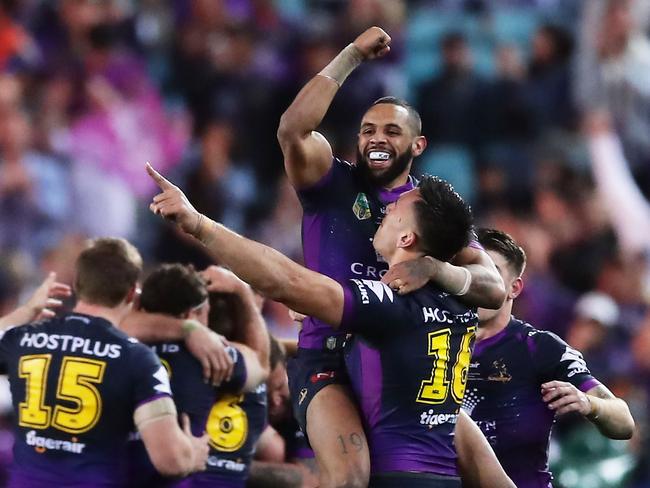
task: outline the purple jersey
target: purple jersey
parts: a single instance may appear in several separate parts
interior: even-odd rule
[[[356,167],[344,161],[334,159],[331,169],[316,185],[298,192],[304,213],[303,218],[302,232],[304,259],[306,267],[340,281],[352,278],[380,279],[387,268],[387,264],[379,259],[372,245],[372,239],[385,211],[385,206],[397,200],[401,194],[414,188],[415,182],[410,176],[408,183],[392,190],[376,189],[362,178]],[[321,349],[327,337],[337,334],[329,325],[309,317],[304,320],[299,339],[300,348]]]
[[[110,487],[125,486],[127,479],[127,438],[133,427],[133,413],[138,406],[162,396],[170,396],[169,379],[159,360],[148,347],[128,337],[104,318],[72,313],[39,323],[13,328],[6,332],[0,341],[0,359],[8,373],[16,417],[16,438],[9,487]]]
[[[359,401],[370,450],[372,473],[401,472],[415,472],[457,476],[456,454],[453,442],[456,419],[464,396],[467,374],[477,321],[477,314],[453,298],[430,285],[405,296],[397,295],[386,285],[378,281],[352,279],[344,284],[345,304],[341,327],[341,331],[355,333],[355,338],[346,358],[353,388]]]
[[[463,406],[477,423],[492,446],[504,469],[519,488],[551,488],[552,476],[548,469],[548,446],[554,415],[541,398],[541,384],[553,380],[569,382],[584,392],[601,383],[592,377],[581,354],[552,333],[538,330],[519,320],[512,318],[506,328],[494,336],[477,343],[471,361],[467,394]]]
[[[150,343],[151,350],[156,353],[167,370],[171,381],[171,388],[178,413],[185,413],[189,416],[192,433],[196,436],[201,436],[206,430],[206,424],[215,404],[221,396],[230,395],[229,391],[237,394],[233,397],[240,397],[239,392],[245,384],[247,373],[243,355],[235,348],[230,346],[227,350],[234,364],[231,379],[227,382],[216,388],[203,380],[203,370],[201,364],[189,351],[183,342]],[[130,486],[142,488],[172,486],[176,483],[160,475],[150,461],[143,443],[136,435],[130,446]],[[239,424],[235,421],[232,426],[236,434]],[[192,479],[199,474],[193,474],[188,479]],[[217,436],[216,431],[208,431]],[[211,444],[216,441],[211,438]]]

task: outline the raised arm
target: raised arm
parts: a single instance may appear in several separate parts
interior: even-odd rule
[[[555,411],[558,416],[574,411],[580,413],[592,422],[604,436],[614,439],[628,439],[632,437],[635,424],[628,407],[625,401],[615,396],[611,391],[601,384],[593,387],[584,393],[570,383],[561,381],[553,381],[542,384],[542,391],[543,399],[548,405],[551,410]]]
[[[468,305],[473,306],[493,309],[497,309],[501,306],[506,295],[505,286],[501,277],[495,265],[487,253],[480,249],[468,246],[455,256],[453,263],[443,262],[429,256],[410,261],[400,263],[392,267],[384,276],[382,280],[401,294],[408,293],[423,286],[430,281],[449,293],[461,296],[461,300]]]
[[[306,269],[275,250],[260,243],[247,239],[212,221],[195,210],[180,189],[172,184],[147,164],[147,171],[163,192],[155,196],[150,207],[152,212],[174,222],[185,232],[200,240],[216,260],[226,266],[238,276],[262,294],[273,300],[283,303],[293,310],[318,318],[336,327],[340,324],[343,312],[344,298],[343,287],[337,282],[326,276]]]
[[[251,391],[268,378],[269,372],[269,361],[270,341],[265,322],[256,304],[254,294],[250,286],[226,269],[218,266],[210,266],[201,273],[207,284],[209,292],[230,293],[236,297],[234,315],[236,336],[232,339],[240,341],[231,343],[242,353],[246,366],[246,382],[243,388],[244,391]]]
[[[0,330],[6,329],[7,327],[24,324],[31,322],[40,318],[49,318],[55,315],[54,309],[62,305],[62,302],[57,298],[71,296],[71,290],[69,286],[62,283],[56,282],[56,273],[51,272],[48,276],[34,292],[30,297],[25,304],[21,305],[5,316],[0,317]]]
[[[329,170],[332,164],[332,149],[323,135],[316,131],[327,111],[336,93],[347,77],[363,60],[376,58],[383,55],[389,51],[390,37],[379,27],[371,27],[338,54],[324,69],[304,86],[281,118],[277,135],[284,157],[285,168],[290,181],[296,189],[309,187],[319,181]]]

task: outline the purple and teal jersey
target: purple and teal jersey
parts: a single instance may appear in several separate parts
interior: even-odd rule
[[[414,472],[453,476],[457,476],[456,455],[453,443],[456,420],[464,396],[468,369],[477,321],[476,313],[452,297],[429,285],[408,295],[400,296],[380,281],[354,279],[343,283],[345,300],[341,331],[355,333],[355,339],[345,356],[353,389],[360,405],[364,427],[369,443],[372,473],[401,472]]]
[[[206,471],[194,474],[176,486],[185,488],[213,487],[234,488],[245,488],[257,442],[267,424],[267,388],[264,382],[255,391],[247,393],[223,393],[211,408],[205,429],[209,436],[210,449]]]
[[[105,319],[76,313],[71,313],[53,319],[8,330],[0,341],[0,361],[8,372],[16,418],[16,431],[13,462],[8,487],[125,487],[128,477],[128,435],[134,428],[132,415],[138,406],[170,394],[168,375],[157,358],[148,347],[127,336]]]
[[[242,354],[235,348],[229,346],[227,350],[233,361],[234,367],[231,379],[217,388],[204,381],[203,370],[201,364],[189,351],[183,342],[149,343],[151,349],[159,358],[169,375],[174,401],[179,414],[185,413],[189,416],[192,433],[196,436],[201,436],[205,431],[209,413],[220,396],[229,392],[239,392],[243,387],[246,381],[247,373],[245,364]],[[131,447],[131,486],[138,487],[170,485],[170,481],[160,476],[150,461],[143,443],[136,435]]]
[[[355,166],[335,158],[329,172],[314,186],[299,191],[298,195],[303,208],[302,238],[305,267],[342,282],[350,278],[369,279],[380,279],[387,269],[387,264],[379,258],[372,245],[372,239],[385,213],[385,206],[397,200],[401,194],[414,188],[415,182],[410,176],[407,184],[392,190],[376,189],[365,181]],[[299,339],[300,348],[322,349],[327,338],[339,334],[327,324],[309,317],[304,320]]]
[[[548,452],[551,429],[554,422],[554,414],[542,400],[541,384],[555,380],[569,382],[584,392],[600,384],[590,373],[581,354],[553,333],[538,330],[513,317],[506,328],[496,335],[477,343],[472,356],[469,372],[468,388],[463,407],[477,423],[492,446],[504,469],[519,488],[550,488],[552,479],[548,466]]]

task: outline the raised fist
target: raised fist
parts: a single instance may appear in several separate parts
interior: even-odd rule
[[[389,52],[391,39],[389,35],[381,28],[374,26],[365,31],[355,39],[353,43],[362,55],[365,60],[374,59],[382,56]]]

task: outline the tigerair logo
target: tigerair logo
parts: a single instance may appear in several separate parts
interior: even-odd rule
[[[27,431],[25,440],[26,444],[35,448],[35,451],[41,454],[49,450],[55,450],[68,452],[76,454],[82,454],[86,445],[83,443],[79,443],[77,438],[73,437],[70,441],[58,440],[36,435],[36,431],[32,430],[28,432]]]
[[[422,413],[420,417],[420,424],[426,426],[430,429],[436,426],[448,423],[455,424],[457,420],[457,413],[445,414],[435,413],[433,409],[429,409],[428,411]]]
[[[358,193],[352,208],[353,212],[358,220],[366,220],[372,217],[369,203],[367,197],[365,193]]]

